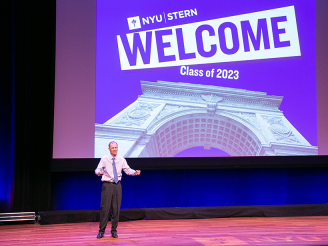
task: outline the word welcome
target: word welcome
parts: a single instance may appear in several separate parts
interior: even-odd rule
[[[119,55],[122,70],[127,70],[201,64],[217,63],[238,61],[266,59],[299,56],[301,55],[294,5],[282,8],[229,17],[158,29],[121,35],[117,36]]]

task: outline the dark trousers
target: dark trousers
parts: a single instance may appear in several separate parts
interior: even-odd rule
[[[113,183],[103,182],[102,188],[101,203],[100,221],[99,226],[99,233],[104,233],[109,219],[110,212],[110,208],[112,205],[112,215],[111,222],[112,226],[111,229],[111,233],[117,232],[116,228],[117,229],[119,218],[120,209],[122,197],[122,190],[120,181],[118,184]]]

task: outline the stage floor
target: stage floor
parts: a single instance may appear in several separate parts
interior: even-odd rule
[[[110,237],[110,225],[108,225],[108,231],[102,239],[96,239],[98,231],[98,223],[96,222],[42,225],[36,224],[0,225],[0,245],[125,245],[123,246],[134,245],[150,246],[159,245],[204,246],[213,245],[275,245],[279,246],[288,245],[328,245],[328,217],[324,216],[316,216],[314,217],[288,217],[226,218],[204,219],[170,220],[143,220],[123,222],[119,222],[118,231],[119,238],[115,239]]]

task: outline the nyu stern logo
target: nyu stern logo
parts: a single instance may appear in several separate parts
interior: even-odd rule
[[[127,18],[129,29],[130,30],[138,29],[141,28],[141,24],[139,16],[135,16],[137,17],[133,17]]]
[[[139,16],[127,18],[129,29],[130,30],[138,29],[141,28],[141,23],[144,27],[146,25],[163,22],[167,23],[167,22],[178,19],[190,17],[197,16],[197,9],[195,8],[196,9],[191,9],[174,12],[168,13],[163,12],[163,16],[162,14],[152,16],[144,17],[141,18],[142,21],[140,21],[140,17]]]

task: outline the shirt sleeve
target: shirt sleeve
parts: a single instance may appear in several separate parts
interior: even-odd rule
[[[122,168],[124,172],[128,175],[133,176],[135,176],[135,174],[133,173],[137,172],[135,170],[130,168],[125,159],[126,158],[122,158],[123,160]]]
[[[103,158],[102,157],[96,169],[95,170],[95,174],[99,176],[100,171],[102,171],[104,166],[105,166],[105,163]]]

